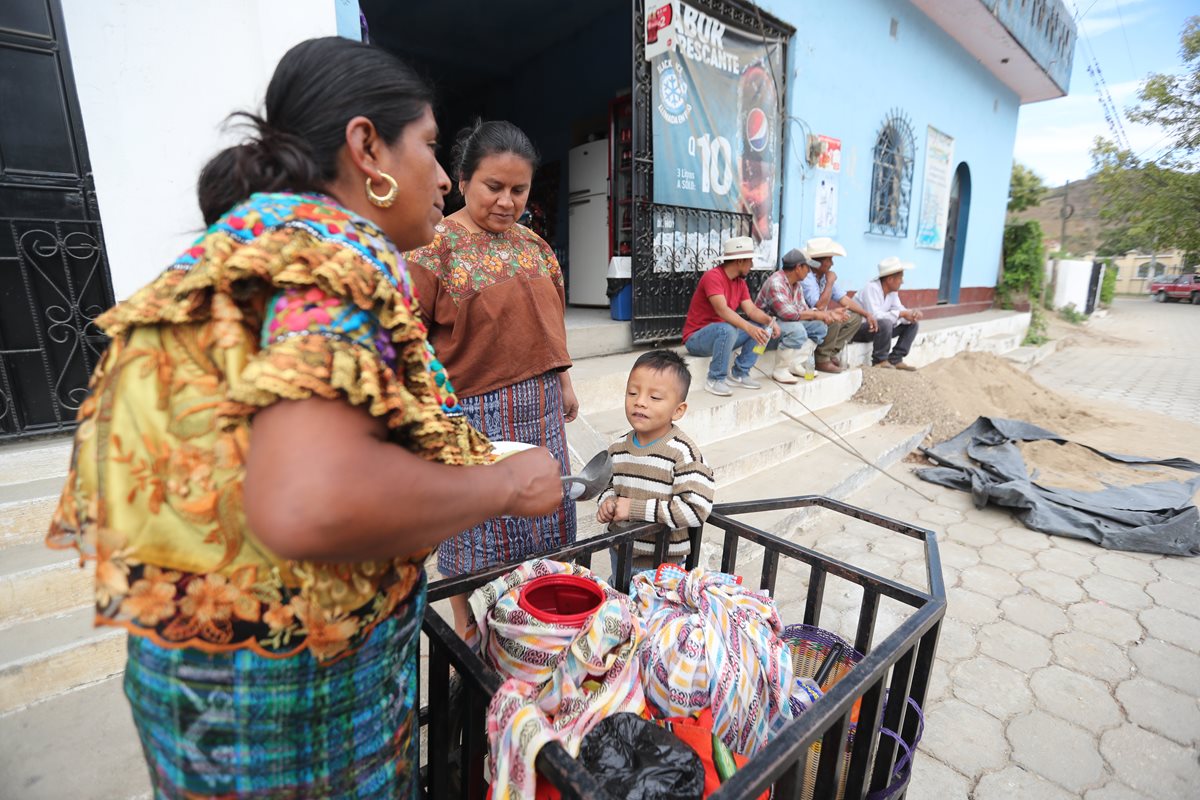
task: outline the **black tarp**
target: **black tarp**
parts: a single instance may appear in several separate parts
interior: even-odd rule
[[[976,508],[991,503],[1008,508],[1029,528],[1051,534],[1091,540],[1104,548],[1177,555],[1200,555],[1200,512],[1191,499],[1200,487],[1200,476],[1186,480],[1157,481],[1127,486],[1110,486],[1100,491],[1086,492],[1040,485],[1026,464],[1016,442],[1047,440],[1066,445],[1069,440],[1033,424],[1017,420],[982,417],[950,440],[922,450],[937,466],[916,471],[923,480],[972,493]],[[1185,458],[1155,459],[1112,454],[1090,447],[1086,448],[1111,461],[1129,465],[1153,465],[1200,473],[1200,464]]]

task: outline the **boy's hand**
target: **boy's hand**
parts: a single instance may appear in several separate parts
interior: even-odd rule
[[[596,518],[599,523],[606,524],[613,521],[617,506],[617,499],[614,497],[610,497],[599,504]]]
[[[619,522],[624,522],[630,519],[631,506],[632,502],[630,498],[615,498],[614,502],[615,508],[612,521]]]

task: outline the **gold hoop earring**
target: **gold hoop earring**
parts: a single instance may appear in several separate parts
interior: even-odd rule
[[[378,207],[385,208],[389,207],[394,203],[398,190],[398,185],[395,179],[385,172],[380,171],[379,174],[382,179],[388,183],[389,188],[386,194],[381,196],[376,194],[373,190],[372,185],[372,178],[368,176],[365,181],[366,193],[368,198],[371,203]]]

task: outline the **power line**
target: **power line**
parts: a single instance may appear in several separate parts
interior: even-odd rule
[[[1133,61],[1132,51],[1130,45],[1125,24],[1123,20],[1123,15],[1120,8],[1120,0],[1114,0],[1114,6],[1117,12],[1122,32],[1130,62],[1131,70],[1136,71]]]
[[[1116,107],[1103,75],[1097,55],[1085,28],[1080,27],[1090,58],[1086,69],[1094,84],[1102,110],[1111,132],[1118,146],[1126,150],[1132,150],[1122,122],[1122,116]]]

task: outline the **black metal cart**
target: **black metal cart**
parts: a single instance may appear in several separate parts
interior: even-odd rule
[[[883,730],[895,732],[907,744],[915,741],[920,720],[913,706],[924,705],[946,602],[936,538],[932,532],[824,497],[807,496],[716,505],[706,527],[724,531],[721,571],[736,574],[740,545],[763,558],[759,586],[774,596],[781,557],[809,566],[803,623],[819,626],[828,576],[836,576],[862,587],[854,647],[866,656],[809,709],[780,732],[712,796],[716,800],[757,797],[772,786],[779,800],[799,799],[810,757],[817,760],[812,797],[863,798],[890,785],[903,747]],[[487,790],[484,759],[488,751],[484,720],[487,704],[503,681],[431,608],[422,627],[429,640],[429,705],[421,709],[421,725],[429,727],[422,774],[429,798],[484,798]],[[739,519],[749,514],[807,508],[826,509],[923,542],[929,591],[922,591],[865,571],[758,529]],[[664,560],[666,531],[651,523],[618,533],[605,534],[543,555],[547,558],[590,566],[592,554],[618,548],[616,588],[629,591],[633,539],[656,532],[658,561]],[[556,742],[541,749],[536,762],[539,773],[567,798],[608,798],[603,780],[589,773]],[[430,602],[474,590],[513,568],[509,565],[430,584]],[[447,715],[450,666],[463,678],[466,718],[459,740],[451,742],[451,725]],[[882,642],[872,643],[881,598],[891,598],[914,609]],[[693,529],[688,569],[697,564],[704,531]],[[853,744],[848,744],[851,709],[860,702]],[[822,742],[819,756],[813,754],[812,744]]]

